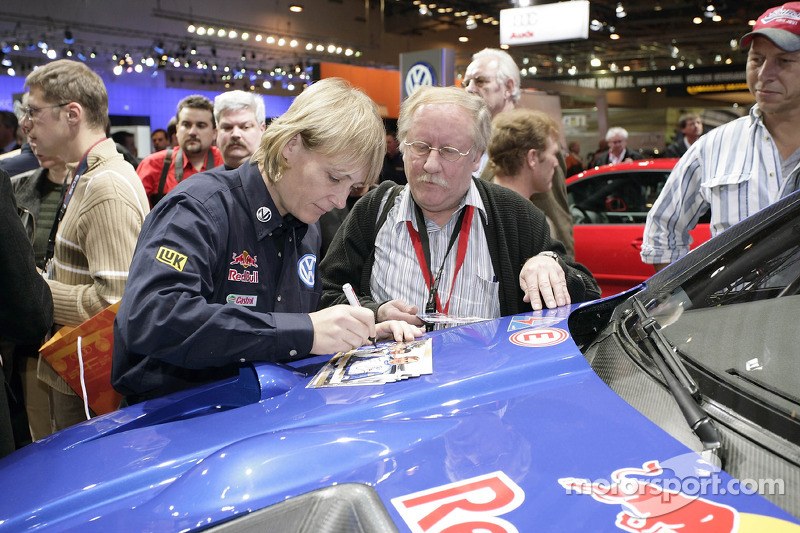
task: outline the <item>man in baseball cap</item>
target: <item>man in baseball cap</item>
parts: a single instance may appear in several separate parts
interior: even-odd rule
[[[748,47],[755,36],[760,35],[768,38],[778,47],[787,52],[794,52],[800,50],[800,2],[790,2],[781,6],[772,8],[761,15],[754,26],[753,31],[742,37],[741,41],[742,47]]]
[[[691,241],[689,234],[702,214],[710,210],[712,236],[721,233],[729,227],[797,189],[800,172],[800,81],[800,2],[790,2],[768,10],[759,17],[751,32],[742,37],[741,45],[749,48],[746,69],[747,86],[756,101],[748,115],[714,129],[692,145],[674,168],[658,199],[648,214],[641,254],[643,262],[654,264],[657,271],[688,252]]]

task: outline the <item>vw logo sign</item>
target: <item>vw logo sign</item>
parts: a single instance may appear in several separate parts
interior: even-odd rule
[[[263,222],[267,222],[272,219],[272,214],[271,210],[267,207],[260,207],[257,211],[256,216],[259,221]]]
[[[315,267],[317,259],[315,255],[311,254],[306,254],[298,260],[298,275],[301,281],[310,288],[314,288],[315,278]]]
[[[406,95],[410,96],[419,88],[423,86],[434,86],[436,82],[434,68],[423,62],[415,64],[409,68],[406,74],[404,83]]]

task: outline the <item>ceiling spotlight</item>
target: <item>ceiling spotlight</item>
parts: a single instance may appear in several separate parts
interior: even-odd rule
[[[469,41],[469,38],[465,36],[461,36],[458,38],[459,42],[465,43]]]
[[[617,4],[616,9],[616,14],[617,18],[623,18],[627,16],[627,14],[621,2]]]
[[[295,4],[296,5],[290,5],[289,9],[290,11],[295,13],[299,13],[303,11],[303,7]]]
[[[599,20],[595,19],[593,19],[590,23],[590,29],[593,31],[598,31],[602,30],[603,26],[603,25]]]
[[[466,20],[466,28],[469,30],[473,30],[477,28],[477,24],[475,19],[473,16],[469,16]]]
[[[602,64],[601,60],[599,58],[595,57],[593,57],[590,62],[591,66],[596,68],[601,66]]]
[[[64,39],[64,43],[67,44],[73,44],[74,42],[74,37],[72,33],[68,28],[66,31],[65,29]]]

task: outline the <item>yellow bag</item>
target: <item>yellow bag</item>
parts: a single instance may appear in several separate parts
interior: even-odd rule
[[[110,379],[112,363],[113,341],[113,323],[119,307],[119,302],[107,308],[75,328],[63,327],[48,341],[40,349],[40,353],[44,358],[97,415],[103,414],[116,410],[119,406],[122,396],[112,388]]]

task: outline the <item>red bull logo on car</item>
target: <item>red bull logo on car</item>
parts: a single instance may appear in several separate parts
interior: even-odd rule
[[[393,504],[411,530],[416,533],[433,533],[479,531],[498,533],[518,533],[518,528],[500,516],[519,507],[525,501],[525,494],[521,488],[502,471],[492,473],[467,479],[392,499]]]
[[[712,531],[717,533],[738,531],[739,521],[739,513],[731,507],[699,497],[664,488],[661,484],[643,478],[662,475],[663,470],[657,460],[645,462],[641,468],[624,468],[614,471],[611,476],[611,482],[591,482],[585,479],[571,478],[562,478],[557,481],[571,494],[591,495],[597,502],[622,506],[622,511],[617,515],[615,523],[619,529],[630,532],[656,532],[679,531],[683,533]]]

